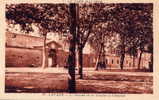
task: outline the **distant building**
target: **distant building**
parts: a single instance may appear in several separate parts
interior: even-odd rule
[[[120,69],[120,56],[118,52],[119,51],[117,51],[114,49],[110,49],[106,51],[105,54],[105,59],[106,67],[109,69]],[[138,53],[136,57],[130,56],[129,54],[125,54],[125,56],[123,66],[124,69],[138,69],[139,57],[140,51],[138,51]],[[149,69],[149,65],[151,61],[151,54],[147,52],[144,52],[142,55],[140,63],[140,69]],[[98,56],[96,53],[93,61],[93,63],[96,63],[97,59],[97,55]]]
[[[6,35],[6,58],[5,56],[6,62],[6,66],[9,67],[37,67],[41,66],[42,62],[42,54],[43,38],[39,37],[31,36],[30,35],[18,34],[7,32]],[[68,42],[64,42],[66,43],[60,41],[60,42],[48,39],[47,40],[46,42],[47,46],[47,51],[46,51],[48,62],[48,67],[64,67],[66,64],[67,60],[69,43]],[[86,49],[84,49],[84,66],[91,66],[91,53],[89,52],[90,46],[87,46],[86,44]]]
[[[41,66],[42,60],[42,52],[43,38],[36,37],[27,35],[11,33],[7,32],[6,35],[6,66],[11,67],[16,67],[14,66],[18,67],[37,66]],[[51,46],[50,49],[52,48],[53,49],[60,49],[61,46],[57,43],[53,41],[47,40],[47,52],[49,51],[48,47]],[[48,58],[48,55],[47,56]]]
[[[6,59],[6,66],[9,67],[40,67],[42,63],[42,54],[43,38],[27,35],[22,34],[18,34],[7,32],[6,35]],[[68,53],[69,53],[69,42],[64,39],[63,39],[59,37],[57,35],[55,39],[47,39],[46,43],[47,45],[47,51],[46,51],[48,62],[48,67],[63,67],[66,65]],[[97,56],[92,48],[89,44],[86,44],[85,48],[84,49],[83,61],[84,67],[95,67]],[[120,57],[114,52],[107,52],[106,56],[106,60],[107,68],[111,69],[115,68],[119,69],[120,61]],[[134,61],[136,63],[133,63],[133,59],[131,56],[127,55],[125,57],[124,64],[124,68],[129,69],[137,69],[138,61],[139,57],[136,57]],[[148,68],[150,60],[150,54],[148,53],[144,53],[142,57],[141,64],[141,68]]]
[[[120,68],[120,56],[113,54],[115,55],[109,54],[107,55],[106,56],[106,63],[107,65],[110,69],[113,68],[111,69],[116,68]],[[125,56],[124,63],[124,69],[137,69],[138,67],[139,57],[135,57],[134,61],[133,62],[133,57],[129,55],[126,54]],[[141,63],[140,64],[140,68],[142,69],[145,68],[143,69],[148,69],[149,67],[150,58],[150,54],[148,53],[144,53],[142,56]]]

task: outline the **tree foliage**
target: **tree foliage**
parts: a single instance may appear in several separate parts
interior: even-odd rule
[[[58,32],[62,33],[63,32],[67,32],[69,30],[68,11],[68,5],[66,4],[25,4],[27,3],[23,4],[24,3],[20,4],[14,4],[6,5],[6,17],[10,24],[19,24],[21,26],[21,30],[28,32],[33,31],[31,24],[34,24],[39,28],[40,32],[45,33],[45,34],[49,32]]]
[[[123,64],[124,60],[125,53],[129,52],[129,53],[131,52],[127,50],[131,50],[134,49],[133,52],[134,54],[137,48],[138,49],[142,51],[144,51],[145,46],[149,43],[152,43],[153,40],[152,35],[153,35],[152,28],[152,12],[153,8],[152,4],[119,4],[116,7],[116,9],[114,11],[113,25],[112,29],[117,33],[120,35],[121,40],[121,44],[118,46],[121,53],[120,52],[123,62],[122,62]],[[122,64],[121,65],[122,67]]]
[[[93,3],[85,3],[83,4],[77,4],[76,12],[78,16],[77,21],[78,27],[77,25],[78,32],[76,38],[77,46],[78,50],[81,50],[81,54],[82,56],[82,51],[89,38],[90,39],[92,46],[96,47],[97,52],[100,45],[104,41],[105,44],[110,43],[117,43],[112,45],[118,45],[116,49],[118,50],[121,57],[122,64],[124,61],[125,54],[128,53],[135,56],[138,51],[139,50],[143,52],[148,51],[152,53],[153,49],[153,32],[152,28],[153,28],[152,22],[153,12],[153,5],[150,3],[130,3],[117,4]],[[69,24],[70,26],[69,15],[68,4],[46,4],[48,3],[40,4],[25,4],[14,4],[6,5],[6,14],[7,22],[13,24],[19,24],[22,30],[27,31],[25,32],[33,31],[31,25],[34,24],[37,26],[42,34],[45,35],[49,32],[69,33]],[[117,36],[117,33],[120,39],[120,43],[111,41],[111,37]],[[145,49],[147,45],[149,49]],[[69,34],[66,35],[69,36]],[[110,47],[112,46],[107,46]],[[82,61],[81,64],[82,66]]]

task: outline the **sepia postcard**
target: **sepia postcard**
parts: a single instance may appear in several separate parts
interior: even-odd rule
[[[1,32],[0,37],[0,55],[1,59],[0,82],[0,100],[20,99],[89,99],[132,100],[130,99],[137,100],[141,99],[146,100],[156,100],[159,96],[159,71],[158,62],[159,56],[158,52],[159,48],[159,35],[158,31],[159,15],[159,1],[155,0],[58,0],[5,0],[0,2],[1,13],[0,14],[0,28]]]

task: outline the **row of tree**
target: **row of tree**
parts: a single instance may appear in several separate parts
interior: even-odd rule
[[[144,52],[148,52],[151,53],[151,64],[153,61],[153,41],[152,18],[153,4],[115,4],[93,3],[88,4],[14,4],[6,5],[6,23],[15,25],[17,24],[21,26],[21,30],[27,33],[33,31],[32,24],[36,25],[40,31],[41,37],[42,35],[44,39],[43,54],[43,59],[42,68],[46,67],[46,40],[48,32],[57,32],[61,34],[67,33],[67,37],[69,37],[70,44],[69,51],[69,55],[67,60],[69,68],[69,88],[70,92],[75,92],[75,73],[76,59],[77,61],[77,65],[79,68],[79,73],[81,80],[83,77],[83,48],[85,47],[86,43],[90,43],[95,50],[98,55],[98,58],[105,56],[105,49],[111,46],[113,48],[119,51],[120,59],[120,66],[122,70],[126,52],[134,57],[134,60],[137,55],[139,50],[140,52],[139,62],[138,66],[140,66],[141,59]],[[112,44],[111,38],[115,37],[119,36],[120,39],[119,42],[113,40],[113,45],[106,46],[110,41]],[[104,55],[100,54],[104,51]],[[152,64],[150,68],[152,72]],[[77,54],[76,53],[77,50]],[[77,59],[76,58],[77,55]]]

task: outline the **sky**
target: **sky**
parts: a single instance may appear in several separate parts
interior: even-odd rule
[[[61,37],[63,36],[61,36],[57,33],[51,33],[51,32],[47,34],[47,38],[51,40],[53,40],[62,45],[63,45],[63,48],[67,51],[69,51],[69,46],[70,45],[66,44],[63,43],[64,39]],[[20,25],[16,24],[18,25],[7,24],[7,31],[9,31],[17,34],[27,34],[25,33],[20,30]],[[40,37],[39,32],[39,31],[38,27],[33,24],[32,23],[32,27],[34,31],[29,33],[29,34],[26,35],[29,35],[39,37]],[[88,54],[93,52],[93,51],[90,45],[87,43],[85,46],[84,50],[82,51],[86,54]]]

